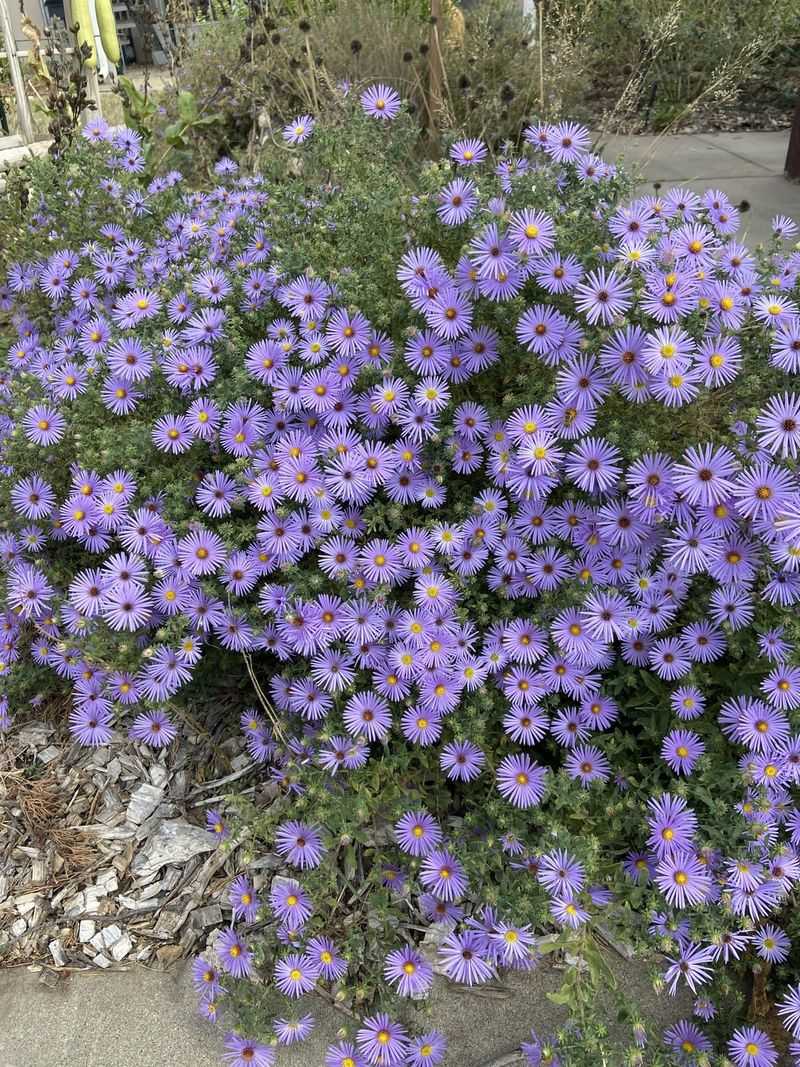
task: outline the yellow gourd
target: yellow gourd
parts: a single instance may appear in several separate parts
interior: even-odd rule
[[[76,36],[79,47],[85,44],[91,49],[91,54],[86,60],[86,65],[93,70],[96,66],[96,51],[94,43],[88,0],[71,0],[71,14],[72,22],[77,23],[78,27]]]
[[[95,0],[95,10],[100,37],[103,48],[110,63],[116,66],[120,60],[120,47],[112,4],[112,0]]]

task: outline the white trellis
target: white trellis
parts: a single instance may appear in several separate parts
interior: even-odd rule
[[[16,101],[17,119],[21,138],[25,144],[33,143],[34,138],[33,121],[24,78],[19,60],[28,54],[27,51],[19,51],[17,48],[8,5],[8,0],[0,0],[0,21],[2,27],[4,50],[0,52],[0,58],[5,58],[8,63]]]

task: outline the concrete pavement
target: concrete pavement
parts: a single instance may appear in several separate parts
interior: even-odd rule
[[[224,1026],[217,1029],[199,1018],[186,964],[169,974],[137,967],[117,972],[73,974],[52,990],[24,967],[0,972],[0,1067],[166,1067],[176,1063],[192,1067],[220,1067]],[[415,1033],[435,1026],[447,1033],[451,1047],[445,1064],[461,1067],[485,1067],[518,1047],[534,1025],[540,1033],[547,1033],[566,1019],[566,1010],[552,1004],[545,995],[559,987],[563,976],[546,958],[535,972],[505,977],[501,986],[464,990],[437,979],[431,1001],[420,1007]],[[640,962],[629,962],[615,956],[610,962],[620,987],[639,1004],[643,1019],[659,1028],[691,1013],[691,998],[655,996],[650,983],[650,967]],[[323,1067],[326,1047],[351,1020],[319,1000],[313,1011],[318,1021],[314,1034],[304,1044],[278,1051],[277,1067]],[[631,1029],[615,1024],[616,1012],[600,1000],[599,1010],[606,1018],[613,1037],[627,1042]]]
[[[720,189],[737,205],[743,200],[749,202],[750,210],[742,214],[741,233],[745,242],[754,245],[770,237],[770,220],[777,214],[786,214],[800,222],[800,183],[788,181],[782,176],[790,132],[784,131],[662,135],[598,136],[597,149],[606,159],[616,161],[621,155],[627,167],[641,178],[639,192],[653,191],[653,182],[661,182],[663,187],[682,185],[700,193],[709,187]]]

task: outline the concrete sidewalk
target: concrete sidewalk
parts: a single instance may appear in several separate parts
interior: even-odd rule
[[[196,1014],[196,1000],[186,964],[173,974],[133,967],[125,971],[75,973],[53,990],[44,986],[34,974],[23,968],[0,972],[0,1067],[167,1067],[176,1063],[190,1067],[220,1067],[224,1026],[215,1029]],[[547,999],[547,993],[559,988],[564,975],[546,959],[534,972],[504,977],[502,985],[466,990],[437,978],[428,1015],[422,1006],[415,1028],[416,1033],[435,1026],[446,1032],[451,1045],[445,1064],[461,1067],[485,1067],[516,1049],[534,1025],[543,1035],[567,1019],[567,1012]],[[657,1028],[691,1015],[691,997],[656,997],[650,983],[650,967],[615,956],[610,962],[620,987],[639,1004],[643,1019]],[[337,1039],[337,1031],[352,1021],[320,1000],[313,1009],[317,1022],[314,1034],[302,1045],[279,1050],[276,1067],[323,1067],[326,1046]],[[616,1012],[601,1003],[599,1009],[606,1017],[612,1038],[628,1043],[631,1028],[615,1024]],[[303,1012],[312,1008],[304,1001]]]
[[[737,206],[744,200],[750,203],[750,210],[742,214],[740,232],[745,243],[754,245],[770,237],[770,220],[777,214],[786,214],[800,222],[800,183],[788,181],[782,176],[790,132],[784,131],[693,134],[621,136],[615,135],[597,141],[597,152],[613,162],[621,156],[628,168],[641,177],[640,193],[653,192],[653,182],[662,182],[662,189],[677,184],[701,193],[708,188],[721,189]]]

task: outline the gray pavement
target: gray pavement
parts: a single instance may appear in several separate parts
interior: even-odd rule
[[[750,210],[742,214],[741,232],[744,240],[752,245],[767,240],[770,234],[770,220],[777,214],[786,214],[800,222],[800,183],[787,181],[783,175],[789,133],[788,129],[782,131],[663,135],[657,138],[651,135],[597,137],[598,151],[607,159],[616,161],[621,155],[628,167],[641,177],[640,192],[652,191],[653,182],[661,182],[663,187],[680,184],[700,193],[710,187],[720,189],[737,205],[743,200],[749,202]]]
[[[186,965],[169,974],[138,967],[118,972],[73,974],[51,990],[24,967],[0,972],[0,1067],[166,1067],[175,1063],[193,1067],[219,1067],[223,1033],[198,1017]],[[430,1002],[422,1007],[414,1029],[418,1032],[435,1025],[446,1032],[451,1042],[446,1064],[461,1067],[485,1067],[518,1047],[534,1026],[543,1034],[567,1018],[565,1009],[554,1006],[545,995],[559,987],[563,975],[546,959],[534,973],[511,975],[498,987],[463,990],[438,979]],[[660,1027],[691,1013],[690,999],[654,995],[649,966],[615,957],[610,962],[620,987],[636,1000],[646,1021]],[[280,1050],[276,1067],[323,1067],[326,1046],[337,1038],[337,1031],[351,1020],[319,1000],[314,1010],[318,1025],[311,1039],[299,1046]],[[611,1007],[607,1011],[600,1005],[614,1036],[626,1041],[631,1031],[616,1025]]]

